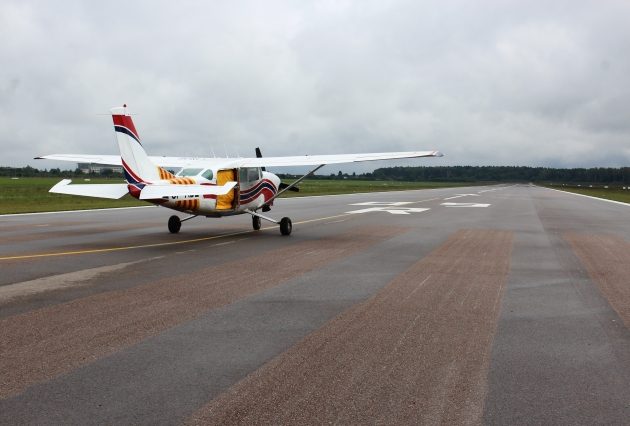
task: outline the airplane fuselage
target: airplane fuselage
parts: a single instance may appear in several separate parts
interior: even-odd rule
[[[202,169],[184,168],[173,178],[161,180],[153,183],[162,184],[189,185],[193,184],[210,186],[221,185],[228,181],[234,180],[238,183],[227,195],[215,195],[211,194],[201,195],[197,194],[168,196],[156,199],[146,200],[154,204],[193,215],[216,217],[247,213],[247,210],[255,210],[260,208],[277,194],[281,179],[276,175],[256,167],[230,169],[210,168]],[[129,193],[138,199],[143,185],[129,184]]]

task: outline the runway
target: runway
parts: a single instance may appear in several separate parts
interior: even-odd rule
[[[255,233],[248,216],[187,220],[178,235],[169,234],[165,224],[172,211],[156,207],[0,217],[0,424],[373,424],[627,424],[630,407],[630,207],[529,185],[502,185],[278,200],[270,215],[293,219],[293,235],[284,238],[271,224]]]

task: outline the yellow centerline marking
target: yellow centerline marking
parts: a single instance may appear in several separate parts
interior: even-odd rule
[[[71,251],[21,255],[0,257],[0,261],[5,260],[17,260],[38,258],[53,257],[87,254],[102,253],[130,250],[144,248],[148,248],[168,246],[184,244],[207,241],[223,238],[253,233],[258,231],[251,230],[206,237],[177,241],[128,246],[123,246],[98,249],[91,249]],[[346,214],[339,215],[302,221],[294,223],[297,225],[331,219],[346,216]],[[263,230],[276,229],[277,226],[261,228]]]

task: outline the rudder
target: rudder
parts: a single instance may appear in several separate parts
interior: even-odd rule
[[[139,136],[130,114],[128,113],[126,105],[122,107],[111,108],[111,112],[122,162],[125,178],[129,184],[136,184],[156,181],[161,179],[160,168],[153,164],[141,144]]]

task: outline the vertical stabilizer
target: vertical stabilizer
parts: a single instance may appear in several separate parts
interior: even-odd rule
[[[161,179],[159,168],[151,162],[140,142],[139,136],[132,119],[127,109],[126,104],[122,107],[118,107],[110,109],[112,116],[115,130],[120,152],[125,177],[128,183],[135,184],[157,181]]]

